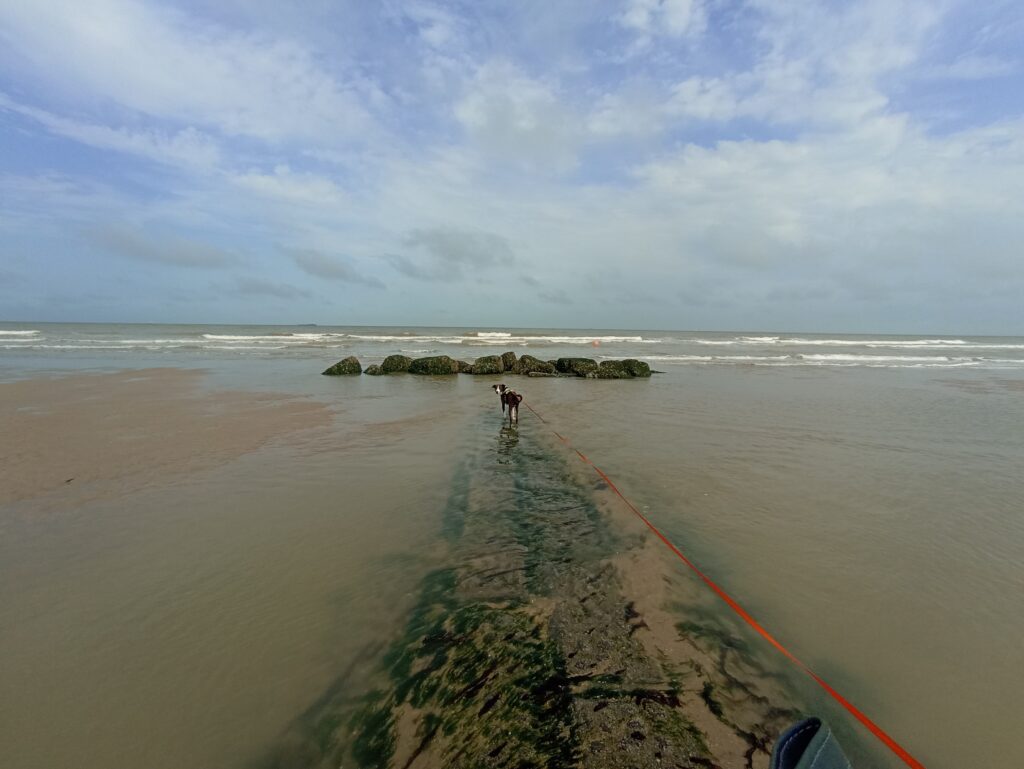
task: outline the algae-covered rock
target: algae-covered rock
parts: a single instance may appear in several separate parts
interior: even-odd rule
[[[362,373],[362,368],[358,359],[353,356],[349,356],[331,366],[322,372],[323,375],[358,375]]]
[[[588,374],[597,372],[598,366],[595,360],[587,358],[559,358],[556,362],[556,368],[558,372],[584,377]]]
[[[615,360],[607,360],[601,362],[596,373],[596,378],[601,379],[628,379],[633,377],[623,361]]]
[[[381,369],[384,374],[399,373],[408,371],[413,359],[404,355],[395,354],[386,357],[381,365]]]
[[[501,356],[494,355],[478,357],[473,364],[473,374],[499,374],[505,371],[504,363]]]
[[[410,374],[425,375],[445,375],[458,373],[459,368],[457,361],[445,355],[414,359],[408,370]]]
[[[557,377],[559,374],[552,372],[530,371],[526,375],[530,377]]]
[[[455,362],[457,362],[458,368],[458,373],[473,374],[473,365],[465,361],[459,360]]]
[[[556,370],[555,366],[550,363],[529,355],[522,355],[512,368],[512,372],[518,374],[528,374],[535,373],[554,374]]]
[[[363,373],[373,376],[378,376],[384,374],[384,372],[379,364],[371,364],[365,369]]]
[[[513,372],[517,361],[517,357],[515,353],[511,351],[509,351],[502,354],[501,357],[505,371]]]
[[[650,377],[652,372],[649,365],[645,362],[635,359],[626,359],[621,362],[633,377]]]

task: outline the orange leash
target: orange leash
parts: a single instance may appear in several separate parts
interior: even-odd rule
[[[598,475],[638,518],[690,569],[740,617],[763,638],[815,681],[818,685],[883,743],[911,769],[924,769],[923,765],[881,728],[825,681],[774,637],[748,612],[721,587],[702,571],[685,555],[634,505],[626,498],[610,478],[585,455],[577,449],[572,449],[584,463],[591,466]],[[549,424],[530,404],[523,401],[524,405],[544,424]],[[554,435],[567,446],[571,448],[569,440],[553,429],[549,427]]]

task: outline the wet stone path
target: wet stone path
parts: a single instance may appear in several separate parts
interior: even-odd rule
[[[351,767],[389,769],[528,767],[681,767],[687,769],[766,764],[769,741],[794,713],[773,706],[728,672],[730,642],[699,622],[681,623],[678,632],[702,652],[704,665],[691,659],[681,664],[651,652],[640,639],[649,626],[625,594],[613,557],[625,547],[594,502],[593,491],[570,472],[564,452],[530,429],[504,428],[497,437],[481,425],[479,438],[461,458],[443,519],[443,532],[450,545],[450,566],[433,571],[423,580],[417,602],[401,634],[375,659],[383,658],[382,684],[369,695],[352,702],[342,679],[299,721],[295,732],[267,764],[282,769],[297,767]],[[727,734],[743,764],[720,764],[703,725],[709,718]],[[733,694],[742,702],[746,726],[733,719],[723,703]]]

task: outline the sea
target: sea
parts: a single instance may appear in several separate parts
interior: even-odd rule
[[[454,481],[468,462],[481,468],[512,451],[489,377],[323,377],[321,370],[352,354],[366,366],[394,353],[471,359],[508,350],[537,357],[639,358],[657,371],[649,380],[509,379],[536,411],[524,410],[516,434],[536,462],[579,462],[549,431],[555,430],[599,466],[654,524],[779,640],[928,767],[1019,767],[1024,706],[1024,337],[742,331],[13,323],[0,323],[0,382],[166,368],[200,371],[206,392],[279,393],[328,405],[331,425],[260,446],[236,458],[64,509],[41,509],[31,499],[0,507],[0,763],[13,769],[128,767],[262,767],[339,680],[356,698],[376,687],[373,671],[414,607],[423,577],[459,555],[445,544]],[[866,730],[760,638],[744,637],[792,688],[800,709],[827,718],[861,766],[899,766]],[[729,633],[746,632],[717,598],[708,609]],[[19,452],[0,435],[0,458]],[[668,606],[686,623],[687,601]],[[680,584],[692,577],[677,561]]]
[[[634,330],[414,328],[318,326],[247,326],[130,324],[7,324],[0,326],[0,344],[4,370],[54,359],[67,363],[115,360],[161,360],[168,364],[255,358],[313,360],[338,355],[356,355],[368,365],[396,352],[410,356],[445,355],[469,358],[509,348],[544,358],[583,355],[597,359],[641,357],[655,367],[712,366],[828,368],[944,369],[1011,370],[1024,368],[1024,338],[945,335],[931,337],[881,334],[866,335],[750,332],[694,332]]]

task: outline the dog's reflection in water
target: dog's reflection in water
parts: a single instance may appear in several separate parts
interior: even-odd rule
[[[505,425],[500,429],[497,440],[497,450],[499,462],[506,463],[512,460],[512,457],[517,447],[519,440],[518,426],[514,424],[511,426]]]

